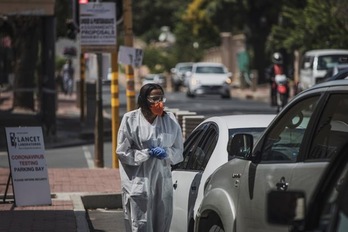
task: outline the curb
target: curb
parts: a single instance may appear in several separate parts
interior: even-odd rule
[[[96,194],[76,195],[77,194],[69,196],[73,203],[74,213],[76,218],[77,228],[77,232],[90,232],[91,230],[89,223],[89,216],[87,211],[90,209],[96,209],[101,208],[106,210],[122,209],[122,198],[121,194]]]

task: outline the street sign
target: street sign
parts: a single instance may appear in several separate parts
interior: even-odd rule
[[[44,154],[45,152],[42,130],[42,127],[6,127],[5,129],[6,133],[7,145],[10,170],[16,206],[45,205],[51,205],[51,200],[50,187],[48,179],[48,172]]]
[[[79,22],[80,26],[80,38],[81,48],[82,52],[103,52],[108,53],[115,52],[117,43],[116,18],[115,3],[109,2],[102,3],[98,2],[92,2],[94,3],[80,4],[80,18]]]
[[[118,59],[119,63],[126,65],[131,65],[134,67],[139,67],[142,65],[143,53],[142,49],[139,49],[131,47],[124,46],[120,46],[119,51],[119,55]]]

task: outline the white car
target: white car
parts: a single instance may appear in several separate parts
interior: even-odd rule
[[[336,65],[346,61],[348,58],[348,50],[344,49],[319,49],[317,50],[312,50],[308,51],[304,54],[301,62],[299,82],[298,84],[300,90],[307,89],[318,83],[322,82],[324,77],[329,69],[334,67]]]
[[[192,71],[187,73],[186,75],[188,79],[187,94],[188,97],[194,97],[198,95],[206,95],[210,94],[221,95],[222,98],[230,98],[231,96],[230,92],[231,90],[230,86],[232,73],[228,71],[226,67],[222,63],[199,62],[194,64],[192,67]]]
[[[271,123],[253,146],[253,136],[243,133],[234,136],[230,146],[233,151],[234,158],[221,166],[211,175],[205,183],[204,196],[195,218],[195,232],[207,232],[214,227],[214,231],[228,231],[287,232],[292,230],[285,226],[269,224],[266,219],[266,205],[267,194],[271,191],[300,191],[305,193],[309,202],[319,180],[330,161],[348,141],[348,80],[338,80],[319,84],[296,95]]]
[[[203,197],[204,184],[207,178],[221,165],[232,159],[233,155],[228,148],[229,142],[236,133],[249,133],[253,135],[256,140],[276,115],[271,115],[261,114],[259,115],[237,115],[214,117],[208,118],[196,127],[185,141],[184,146],[184,161],[174,167],[172,173],[174,197],[173,201],[174,209],[170,232],[193,231],[194,220],[197,209]]]

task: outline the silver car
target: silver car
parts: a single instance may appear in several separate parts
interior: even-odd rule
[[[235,135],[230,144],[229,148],[234,155],[233,159],[216,170],[208,179],[205,184],[203,200],[197,212],[195,223],[195,231],[204,232],[214,228],[218,231],[273,231],[290,231],[287,227],[268,224],[266,220],[266,202],[267,193],[272,190],[282,191],[295,190],[303,191],[307,196],[311,196],[316,185],[330,159],[348,140],[348,80],[337,80],[316,85],[296,96],[277,116],[272,122],[255,145],[253,147],[253,136],[244,133]]]

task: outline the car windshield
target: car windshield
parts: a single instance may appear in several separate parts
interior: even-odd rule
[[[183,67],[179,67],[178,71],[179,69],[179,72],[184,72],[191,71],[192,67],[193,66],[181,66]]]
[[[341,54],[343,55],[331,55],[319,56],[318,59],[318,70],[326,70],[330,68],[332,68],[336,65],[341,63],[348,59],[348,55]]]
[[[224,69],[223,67],[215,66],[200,66],[196,68],[196,73],[212,73],[221,74],[225,73]]]

